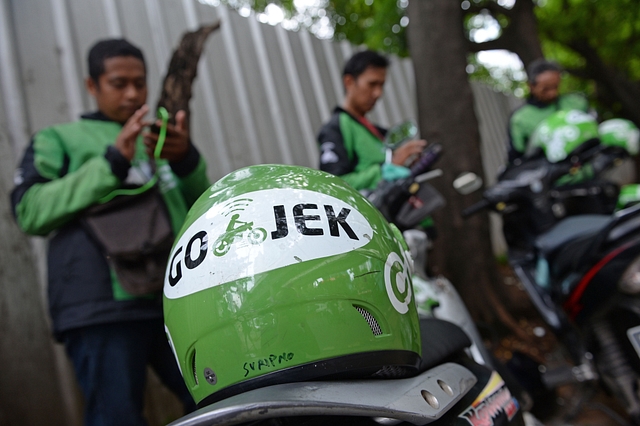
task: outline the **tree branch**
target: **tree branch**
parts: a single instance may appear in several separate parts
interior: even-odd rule
[[[508,17],[513,17],[513,9],[508,9],[499,5],[496,1],[488,1],[481,4],[475,4],[475,3],[471,5],[467,12],[478,14],[485,10],[489,11],[494,17],[498,14],[502,14]]]
[[[496,39],[478,43],[470,41],[468,43],[468,51],[476,53],[481,51],[490,50],[496,50],[500,49],[511,50],[513,46],[505,38],[501,36]]]
[[[188,32],[184,34],[179,45],[174,51],[165,77],[163,81],[161,94],[156,108],[165,107],[173,118],[176,112],[183,109],[187,114],[187,124],[190,115],[189,102],[192,96],[192,84],[197,74],[197,66],[206,40],[209,35],[220,27],[220,20],[210,25],[204,26],[192,32]]]
[[[640,123],[640,111],[637,107],[637,101],[640,97],[640,85],[631,81],[618,71],[605,64],[595,49],[583,40],[574,40],[567,43],[566,45],[585,58],[587,64],[585,68],[590,70],[590,77],[593,78],[600,87],[611,92],[612,96],[620,102],[624,115],[637,124]]]

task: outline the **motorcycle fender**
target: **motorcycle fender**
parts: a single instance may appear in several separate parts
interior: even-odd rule
[[[474,388],[477,380],[474,374],[462,365],[454,363],[445,363],[430,369],[413,378],[390,380],[361,380],[304,382],[283,384],[257,389],[237,395],[202,408],[170,424],[170,426],[232,425],[281,417],[310,416],[355,416],[372,418],[384,422],[389,420],[421,425],[437,422],[451,411],[458,407],[457,403]]]

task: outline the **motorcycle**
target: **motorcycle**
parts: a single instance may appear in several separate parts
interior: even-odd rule
[[[442,277],[429,277],[424,266],[428,242],[424,231],[414,229],[415,225],[444,203],[442,197],[425,181],[439,173],[431,171],[428,176],[430,165],[419,172],[393,182],[385,182],[368,196],[403,233],[413,269],[413,290],[419,312],[420,336],[422,343],[421,365],[418,374],[409,378],[365,379],[334,379],[294,382],[263,387],[238,394],[206,406],[174,422],[170,426],[232,425],[239,424],[264,425],[324,425],[330,422],[334,424],[383,425],[413,424],[418,425],[525,425],[521,404],[511,386],[494,366],[495,361],[484,348],[481,338],[459,296],[449,281]]]
[[[537,310],[567,351],[574,367],[549,369],[543,366],[542,380],[549,390],[568,383],[600,383],[622,403],[634,424],[640,423],[640,205],[618,206],[619,186],[602,177],[629,155],[624,148],[602,144],[599,137],[590,137],[576,142],[563,158],[552,158],[539,148],[518,164],[507,167],[498,177],[497,183],[483,191],[482,199],[462,212],[464,218],[486,209],[498,213],[503,220],[503,231],[508,247],[508,261]],[[466,172],[454,183],[454,187],[464,189],[476,176]],[[572,126],[573,133],[562,130],[551,138],[557,146],[559,133],[576,134],[581,133]]]

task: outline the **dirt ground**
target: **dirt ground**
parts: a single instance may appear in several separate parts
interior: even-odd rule
[[[508,267],[500,267],[505,290],[511,303],[509,309],[521,328],[529,338],[529,342],[522,339],[513,333],[503,331],[498,338],[495,332],[482,332],[487,337],[486,343],[499,360],[517,366],[517,371],[527,372],[519,375],[531,389],[535,389],[534,405],[531,411],[540,422],[547,426],[616,426],[629,424],[622,407],[595,382],[588,382],[561,386],[554,391],[547,391],[541,383],[536,386],[531,385],[532,381],[526,381],[531,377],[538,378],[530,371],[538,369],[538,365],[531,361],[551,367],[571,367],[572,365],[558,341],[539,316],[530,302],[524,289]]]

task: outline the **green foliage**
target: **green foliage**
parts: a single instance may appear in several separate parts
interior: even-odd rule
[[[477,57],[474,53],[468,56],[467,63],[468,61],[467,71],[472,80],[481,82],[491,87],[495,90],[508,94],[514,94],[519,97],[523,97],[527,89],[526,82],[521,75],[522,73],[507,67],[492,66],[488,66],[478,61]]]
[[[586,60],[571,47],[576,43],[587,43],[605,63],[630,81],[640,82],[640,8],[637,0],[534,0],[540,36],[545,56],[558,62],[571,72],[563,81],[562,92],[583,92],[591,99],[596,99],[596,87],[585,66]],[[325,16],[334,30],[333,39],[347,40],[356,45],[364,45],[371,49],[402,56],[409,56],[405,30],[409,22],[405,12],[409,0],[321,0],[317,6],[306,10],[302,20],[293,0],[221,0],[234,8],[248,6],[260,13],[271,3],[279,5],[285,12],[287,19],[296,16],[302,26],[310,27]],[[463,25],[468,37],[473,41],[476,34],[491,29],[496,37],[501,37],[503,29],[509,24],[508,13],[502,13],[496,5],[509,8],[509,0],[471,0],[461,2],[461,7],[467,11]],[[489,68],[478,62],[475,55],[468,55],[470,77],[488,84],[498,90],[522,96],[526,93],[526,86],[512,70],[497,67]],[[615,114],[615,104],[608,106],[609,111]]]
[[[589,0],[545,0],[543,7],[536,8],[540,35],[543,42],[543,48],[546,56],[557,61],[573,74],[563,81],[566,91],[581,91],[587,94],[590,99],[596,99],[597,92],[584,58],[571,48],[578,43],[587,43],[606,65],[615,70],[629,81],[640,81],[640,7],[637,0],[609,0],[605,1]],[[618,114],[619,106],[614,102],[605,107],[594,103],[604,118]]]
[[[253,10],[259,13],[265,12],[266,7],[270,4],[276,4],[284,10],[288,17],[294,13],[296,9],[294,4],[294,0],[227,0],[222,1],[232,7],[237,9],[243,6],[249,6]]]
[[[580,41],[586,42],[595,49],[604,62],[617,69],[625,72],[628,78],[635,80],[640,79],[640,25],[640,6],[636,0],[609,0],[605,1],[587,0],[547,0],[544,6],[536,9],[540,32],[543,37],[568,46],[575,42]]]
[[[395,54],[401,56],[407,56],[406,26],[408,22],[404,12],[407,4],[407,0],[387,0],[383,1],[365,0],[329,0],[326,9],[328,15],[335,30],[334,39],[345,39],[356,45],[365,45],[371,49]]]
[[[328,18],[331,26],[334,31],[334,39],[341,40],[348,40],[355,45],[364,45],[371,49],[401,56],[408,56],[408,50],[406,38],[406,28],[408,21],[404,13],[409,0],[325,0],[316,7],[312,7],[302,11],[303,19],[298,15],[301,11],[296,9],[295,0],[222,0],[222,2],[236,9],[240,9],[247,6],[259,13],[264,12],[269,4],[280,5],[288,20],[297,15],[298,20],[303,21],[302,26],[310,27],[324,16]]]

